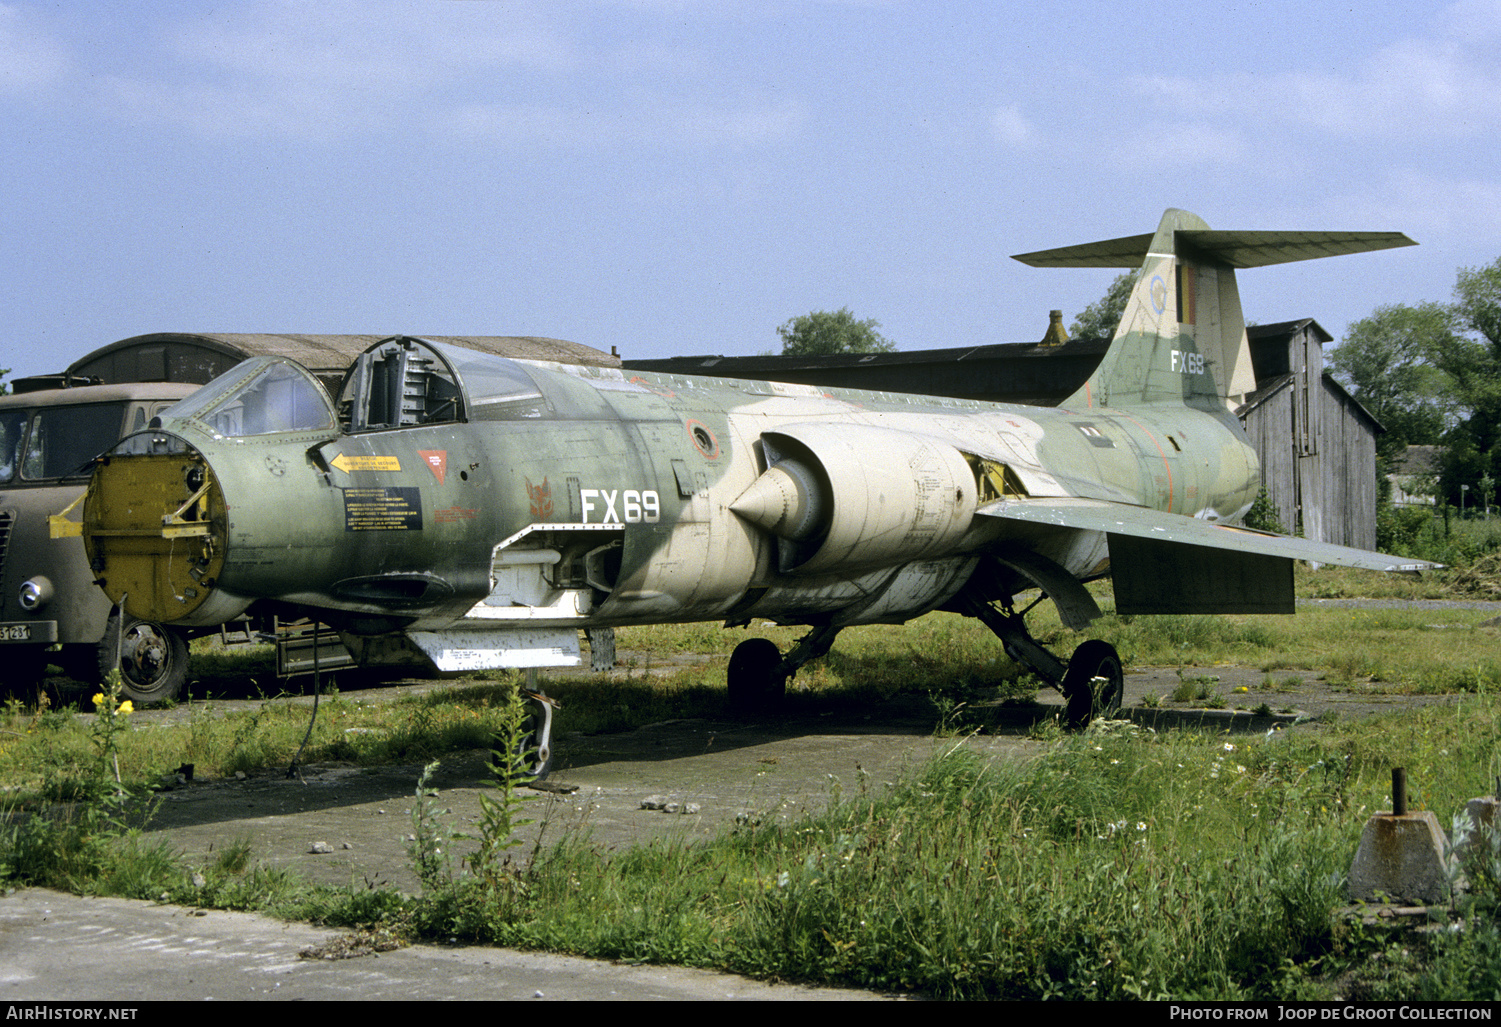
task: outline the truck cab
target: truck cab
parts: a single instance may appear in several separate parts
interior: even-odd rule
[[[109,600],[95,584],[81,536],[74,533],[53,539],[48,520],[84,495],[95,459],[123,436],[146,427],[154,416],[197,389],[191,384],[145,383],[29,389],[25,380],[13,383],[18,392],[0,397],[0,687],[24,695],[38,684],[51,663],[78,680],[95,682],[118,665],[124,693],[139,704],[175,698],[188,671],[186,638],[176,630],[125,616],[123,628]]]

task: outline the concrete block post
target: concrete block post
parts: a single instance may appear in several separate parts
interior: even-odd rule
[[[1473,828],[1462,844],[1456,844],[1454,855],[1461,867],[1468,867],[1472,861],[1489,857],[1492,851],[1490,834],[1493,830],[1501,829],[1501,801],[1497,800],[1501,792],[1501,780],[1497,780],[1497,794],[1469,799],[1464,810]]]
[[[1380,901],[1384,899],[1426,905],[1444,902],[1449,896],[1449,878],[1444,860],[1445,838],[1433,811],[1406,812],[1405,770],[1398,768],[1393,775],[1393,802],[1395,811],[1374,814],[1366,824],[1349,876],[1349,895],[1355,901]]]

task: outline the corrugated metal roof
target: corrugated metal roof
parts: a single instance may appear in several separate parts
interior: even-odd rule
[[[169,348],[197,350],[236,361],[258,355],[286,356],[319,373],[342,372],[362,351],[389,335],[337,335],[274,333],[167,333],[140,334],[97,349],[74,362],[68,371],[88,374],[92,368],[107,368],[134,363],[128,359],[131,354]],[[620,358],[582,344],[542,337],[484,336],[424,336],[434,340],[507,357],[609,367],[620,367]]]
[[[196,390],[195,384],[157,383],[125,383],[74,387],[66,389],[50,389],[16,393],[0,396],[0,408],[7,408],[121,402],[140,400],[175,400],[184,398]]]

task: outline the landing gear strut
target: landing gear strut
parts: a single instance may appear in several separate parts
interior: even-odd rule
[[[521,694],[530,708],[513,735],[497,733],[494,739],[495,746],[491,759],[492,767],[503,774],[508,774],[514,784],[531,784],[542,781],[549,774],[553,764],[553,755],[550,744],[554,710],[561,708],[558,700],[547,696],[537,688],[535,670],[528,670],[528,685],[521,688]]]
[[[527,688],[522,691],[533,708],[524,721],[516,739],[516,756],[518,760],[518,783],[531,783],[541,781],[549,774],[553,764],[553,756],[550,744],[554,710],[561,705],[555,700],[538,691]]]
[[[1064,697],[1069,725],[1080,729],[1096,716],[1111,716],[1119,709],[1123,692],[1123,673],[1121,661],[1114,645],[1093,638],[1080,644],[1066,664],[1032,637],[1024,622],[1024,613],[1017,614],[1008,598],[1000,610],[989,603],[971,598],[966,601],[963,612],[980,619],[1001,641],[1008,656],[1029,669]]]
[[[770,640],[762,638],[747,639],[739,644],[732,653],[727,669],[728,689],[731,706],[739,715],[752,714],[775,709],[785,697],[787,681],[806,663],[828,652],[841,628],[830,625],[819,625],[806,635],[784,656]]]

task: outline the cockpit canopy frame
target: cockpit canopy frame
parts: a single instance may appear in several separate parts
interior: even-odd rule
[[[527,368],[515,360],[414,337],[397,336],[376,343],[358,357],[345,376],[339,392],[338,409],[340,422],[346,432],[357,433],[472,420],[534,420],[554,417],[553,409]]]

